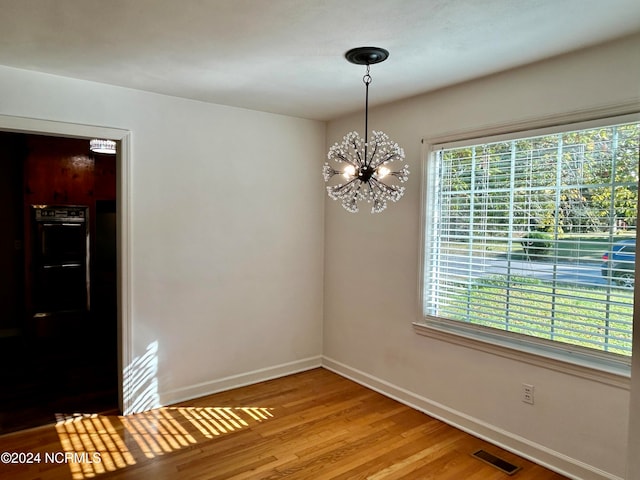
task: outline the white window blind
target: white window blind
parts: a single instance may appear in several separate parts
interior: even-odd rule
[[[633,295],[638,186],[639,122],[617,125],[433,150],[428,178],[423,304],[425,315],[621,355],[631,355]]]

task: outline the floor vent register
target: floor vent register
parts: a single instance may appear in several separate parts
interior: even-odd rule
[[[505,473],[509,475],[513,475],[522,468],[512,464],[494,455],[483,450],[479,450],[471,455],[486,463],[491,465]]]

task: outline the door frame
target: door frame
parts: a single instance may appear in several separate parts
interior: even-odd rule
[[[87,139],[96,138],[105,138],[119,142],[116,157],[116,204],[117,238],[116,242],[117,262],[117,294],[118,392],[120,412],[126,414],[131,410],[132,394],[125,382],[124,373],[132,361],[131,306],[132,291],[131,227],[131,132],[125,129],[78,124],[48,120],[4,115],[0,115],[0,131]]]

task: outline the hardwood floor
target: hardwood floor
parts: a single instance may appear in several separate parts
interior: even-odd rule
[[[519,480],[557,480],[566,478],[504,451],[324,369],[310,371],[127,417],[89,414],[61,416],[57,424],[0,436],[0,452],[15,452],[13,459],[24,464],[0,464],[0,478],[23,479],[66,479],[81,480],[91,478],[130,479],[230,480],[271,479],[370,479],[497,480],[511,477],[470,455],[480,448],[522,468],[512,478]]]

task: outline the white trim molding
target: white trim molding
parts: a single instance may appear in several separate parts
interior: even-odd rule
[[[508,431],[504,430],[442,404],[416,394],[403,388],[325,356],[322,360],[322,367],[353,381],[450,425],[556,472],[569,478],[577,480],[623,480],[622,478],[601,470]]]
[[[630,366],[624,361],[614,361],[603,355],[583,353],[578,349],[572,349],[568,347],[559,348],[551,342],[536,342],[530,341],[525,337],[519,338],[515,335],[506,335],[501,330],[494,335],[489,332],[471,329],[462,329],[457,325],[448,326],[451,322],[436,320],[429,322],[415,322],[413,326],[416,333],[428,337],[522,362],[597,382],[629,391],[630,387]]]
[[[572,124],[584,123],[588,125],[593,121],[597,122],[602,119],[619,117],[621,123],[625,121],[625,116],[630,121],[637,121],[640,110],[640,101],[633,99],[625,103],[602,106],[598,108],[592,108],[557,114],[551,114],[547,116],[527,118],[506,123],[489,123],[474,129],[443,132],[423,138],[422,142],[433,145],[437,145],[468,141],[473,139],[504,135],[511,135],[521,132],[527,132],[540,129],[542,133],[547,130],[557,131],[559,127]],[[578,128],[589,128],[586,126]]]
[[[278,365],[271,366],[256,370],[212,380],[193,385],[164,392],[159,392],[160,404],[165,406],[241,387],[298,373],[316,368],[322,367],[322,356],[315,356]]]

